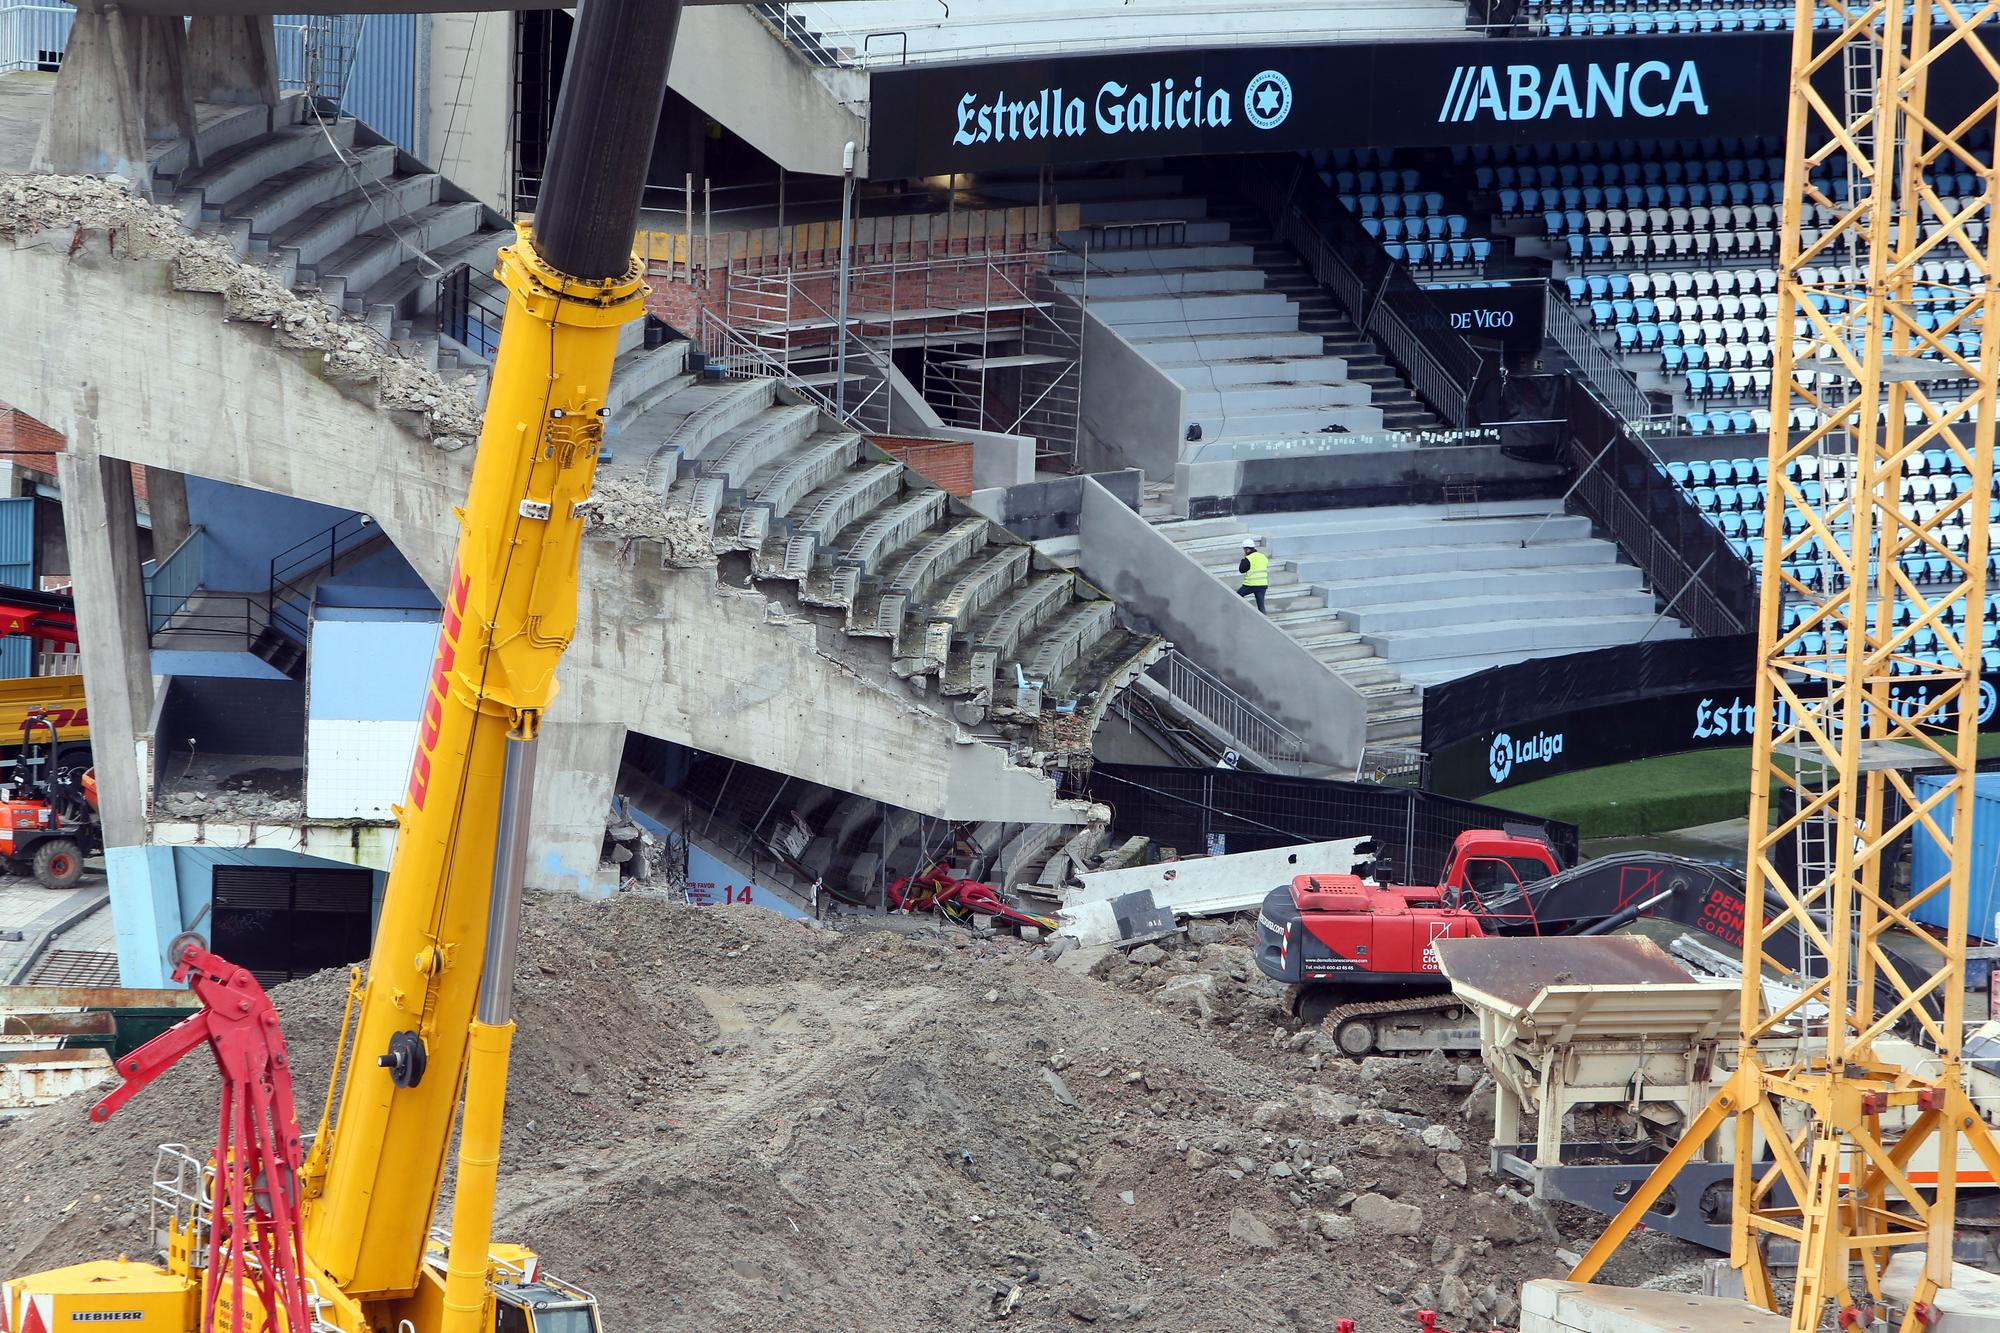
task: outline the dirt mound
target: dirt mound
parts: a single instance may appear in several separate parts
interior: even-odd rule
[[[1158,1330],[1323,1328],[1344,1314],[1372,1329],[1405,1327],[1417,1302],[1445,1310],[1452,1326],[1511,1322],[1519,1281],[1560,1270],[1548,1224],[1483,1174],[1483,1136],[1458,1115],[1466,1097],[1457,1068],[1353,1065],[1279,1023],[1273,994],[1228,941],[1115,960],[1096,978],[1051,965],[1016,943],[937,933],[810,927],[750,909],[691,909],[626,895],[598,905],[568,899],[532,904],[524,924],[516,1048],[497,1232],[538,1244],[551,1269],[599,1292],[609,1328],[938,1330],[1000,1320],[1028,1330],[1109,1324]],[[179,1072],[100,1130],[74,1100],[0,1130],[0,1273],[143,1246],[142,1185],[156,1136],[205,1137],[213,1111],[212,1077]],[[324,1078],[345,984],[331,973],[278,992],[302,1079]],[[1625,1258],[1631,1278],[1685,1261],[1693,1252],[1657,1236]],[[320,1088],[303,1088],[301,1117],[315,1117]]]

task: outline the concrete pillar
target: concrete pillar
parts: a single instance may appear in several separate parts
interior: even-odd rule
[[[279,98],[273,22],[270,14],[253,15],[194,15],[187,33],[189,82],[194,100],[239,105],[277,105]]]
[[[146,135],[151,140],[182,138],[189,140],[191,154],[199,154],[194,144],[197,124],[188,72],[187,28],[180,16],[147,16],[128,21],[136,40],[136,76]]]
[[[161,467],[147,466],[146,475],[154,554],[156,559],[164,559],[179,547],[191,531],[185,475]]]
[[[119,963],[120,984],[126,987],[161,988],[173,985],[166,947],[183,928],[182,909],[172,847],[142,846],[107,847],[105,857],[110,901]]]
[[[149,631],[141,577],[136,512],[130,464],[114,459],[67,452],[57,458],[77,612],[79,644],[91,721],[101,815],[106,848],[134,846],[146,840],[145,794],[136,741],[149,725],[154,697]]]
[[[142,192],[150,192],[144,111],[138,76],[137,26],[111,4],[80,0],[48,114],[40,132],[32,162],[33,171],[122,176]]]
[[[615,873],[599,871],[603,839],[627,733],[622,723],[584,720],[587,713],[602,716],[585,697],[592,690],[571,680],[558,695],[541,727],[525,884],[532,888],[601,898],[616,889]]]

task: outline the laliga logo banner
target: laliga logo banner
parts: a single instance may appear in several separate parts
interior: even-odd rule
[[[1496,734],[1489,749],[1488,772],[1495,785],[1504,785],[1517,768],[1526,764],[1546,764],[1563,754],[1564,734],[1540,732],[1524,740],[1517,740],[1505,731]]]

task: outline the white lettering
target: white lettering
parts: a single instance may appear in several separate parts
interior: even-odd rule
[[[1689,60],[1682,63],[1667,109],[1667,115],[1679,115],[1685,106],[1703,117],[1710,112],[1702,90],[1698,72],[1693,61]]]
[[[1641,63],[1633,73],[1630,83],[1630,101],[1635,113],[1650,118],[1659,117],[1665,110],[1665,106],[1658,102],[1649,102],[1642,99],[1641,86],[1643,80],[1650,76],[1662,81],[1666,80],[1671,72],[1666,63],[1654,60]]]
[[[970,127],[984,117],[984,109],[978,107],[976,94],[966,93],[959,101],[957,113],[957,129],[952,142],[961,145],[969,145],[986,140],[986,134],[975,135],[970,132]]]
[[[1509,92],[1508,101],[1508,118],[1515,120],[1535,119],[1539,99],[1541,72],[1535,65],[1508,65]]]
[[[1630,62],[1619,62],[1612,78],[1607,79],[1601,66],[1593,64],[1587,69],[1587,118],[1595,118],[1601,114],[1600,108],[1609,108],[1602,113],[1615,117],[1623,116],[1627,74],[1630,68]]]
[[[1123,98],[1127,90],[1125,86],[1114,81],[1107,81],[1099,90],[1095,105],[1095,116],[1098,129],[1104,134],[1120,134],[1126,129],[1124,110],[1117,99]]]
[[[1568,64],[1557,65],[1549,83],[1547,95],[1542,108],[1540,118],[1545,119],[1552,117],[1559,106],[1566,108],[1569,117],[1573,119],[1581,118],[1583,113],[1579,103],[1573,75]]]

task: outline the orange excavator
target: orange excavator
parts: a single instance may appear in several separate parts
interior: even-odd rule
[[[94,769],[61,766],[63,747],[56,722],[46,709],[30,711],[23,727],[25,744],[14,769],[20,776],[0,788],[0,857],[14,873],[30,872],[45,888],[72,888],[83,876],[85,859],[103,850]]]

